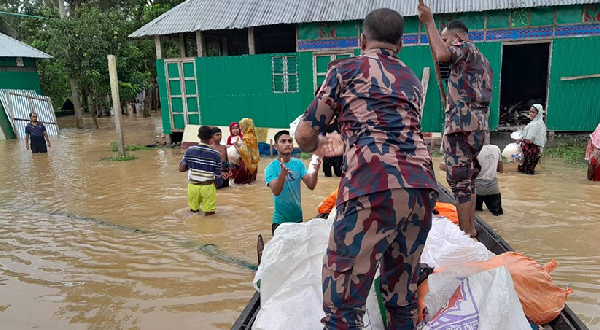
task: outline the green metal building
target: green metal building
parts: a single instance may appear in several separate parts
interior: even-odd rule
[[[417,17],[416,1],[386,0],[360,1],[338,0],[243,0],[232,2],[213,0],[188,0],[131,34],[131,38],[155,38],[157,54],[157,63],[164,132],[168,134],[181,132],[187,124],[226,125],[243,117],[252,117],[259,127],[285,127],[310,104],[315,90],[323,82],[328,62],[336,58],[358,55],[362,20],[371,9],[387,7],[397,10],[405,15],[405,33],[400,58],[421,78],[424,67],[434,67],[425,32]],[[518,116],[518,110],[526,110],[531,102],[541,103],[547,107],[547,126],[554,131],[592,131],[600,120],[600,2],[581,0],[525,0],[517,2],[508,0],[469,0],[455,1],[431,0],[426,2],[431,6],[440,29],[452,20],[462,20],[468,25],[470,37],[488,58],[494,70],[494,94],[490,117],[490,129],[498,129],[526,124]],[[422,121],[424,132],[441,132],[443,118],[436,78],[431,75]],[[164,45],[177,50],[178,58],[162,58]]]
[[[0,33],[0,90],[31,90],[38,94],[41,94],[40,82],[36,67],[36,59],[52,58],[51,56],[12,38],[4,34]],[[1,103],[0,104],[0,139],[9,138],[15,138],[15,134]]]

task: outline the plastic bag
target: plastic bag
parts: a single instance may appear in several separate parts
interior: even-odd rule
[[[521,139],[522,134],[522,130],[518,130],[514,132],[510,135],[512,139],[517,140]]]
[[[504,149],[502,153],[502,157],[503,156],[510,161],[514,161],[519,162],[523,159],[523,154],[521,148],[518,143],[509,143]]]
[[[570,289],[562,289],[554,285],[551,277],[549,273],[556,268],[557,264],[554,259],[543,267],[533,260],[517,253],[512,252],[508,252],[483,262],[470,263],[466,266],[472,269],[485,270],[501,267],[506,267],[510,273],[514,282],[514,287],[518,295],[526,316],[535,323],[540,325],[548,323],[555,319],[564,308],[568,295],[573,291]]]
[[[463,264],[466,262],[487,260],[495,256],[483,244],[475,241],[466,234],[460,230],[460,228],[447,219],[434,216],[432,222],[432,226],[425,244],[424,250],[421,256],[420,262],[425,263],[431,267],[436,268]]]
[[[233,146],[229,146],[227,149],[228,161],[233,164],[238,165],[239,165],[240,159],[240,155],[236,148]]]
[[[509,272],[504,266],[465,277],[470,271],[463,269],[462,274],[454,274],[448,271],[438,274],[434,274],[429,277],[429,292],[425,298],[425,303],[433,315],[421,329],[430,330],[463,329],[494,330],[502,329],[519,330],[532,330],[524,314],[517,295],[513,287],[513,283]]]

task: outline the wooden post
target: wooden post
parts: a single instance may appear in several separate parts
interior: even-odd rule
[[[179,34],[180,54],[180,57],[183,58],[187,57],[186,56],[186,49],[185,38],[183,33]]]
[[[63,19],[64,19],[66,15],[65,10],[64,4],[64,0],[58,0],[59,14],[62,20]]]
[[[118,79],[116,63],[116,59],[114,55],[107,55],[109,71],[110,78],[110,82],[113,105],[113,109],[114,115],[117,134],[117,139],[118,155],[122,157],[125,156],[125,151],[124,138],[122,129],[121,124],[121,116],[120,101],[118,85]]]
[[[228,47],[227,38],[225,37],[222,38],[223,50],[223,56],[228,56]]]
[[[428,88],[430,76],[430,71],[431,71],[429,67],[425,67],[423,70],[422,80],[421,82],[423,87],[423,91],[421,109],[422,114],[424,111],[424,107],[426,99]]]
[[[156,35],[155,38],[156,57],[158,59],[162,59],[162,52],[161,37],[160,35]]]
[[[204,55],[204,37],[202,33],[202,31],[196,31],[196,37],[197,55],[199,57],[203,57]]]
[[[254,33],[254,29],[255,28],[252,27],[248,28],[248,40],[249,54],[252,55],[256,54],[255,46]]]
[[[273,157],[273,139],[270,139],[270,156]]]

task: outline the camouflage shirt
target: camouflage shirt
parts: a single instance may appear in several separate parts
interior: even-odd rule
[[[487,118],[489,114],[493,85],[493,72],[487,59],[471,41],[456,40],[449,49],[451,54],[450,67],[450,76],[448,82],[448,88],[445,133],[468,132],[478,130],[488,130]]]
[[[429,151],[423,140],[420,123],[421,117],[422,87],[421,83],[411,70],[401,62],[397,56],[387,49],[372,50],[361,56],[339,63],[330,70],[316,97],[305,113],[303,120],[316,130],[323,132],[333,117],[337,115],[339,127],[344,143],[343,177],[340,184],[337,204],[365,195],[393,189],[410,188],[437,189],[437,184]]]

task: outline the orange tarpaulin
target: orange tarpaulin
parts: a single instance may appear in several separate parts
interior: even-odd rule
[[[557,263],[554,259],[543,267],[533,260],[515,252],[507,252],[485,261],[468,263],[463,266],[468,267],[474,267],[483,271],[505,266],[510,273],[517,293],[525,314],[530,320],[539,325],[547,324],[556,318],[564,308],[568,295],[573,291],[570,289],[562,289],[553,284],[552,278],[549,273],[557,267]],[[436,273],[443,272],[443,268],[434,270]]]
[[[327,214],[329,213],[335,208],[336,202],[338,195],[338,189],[335,189],[332,193],[321,202],[318,207],[318,213],[321,214]]]
[[[451,222],[455,224],[459,224],[458,214],[456,208],[453,204],[438,202],[437,201],[435,209],[441,217],[442,216],[443,216],[450,220]]]

